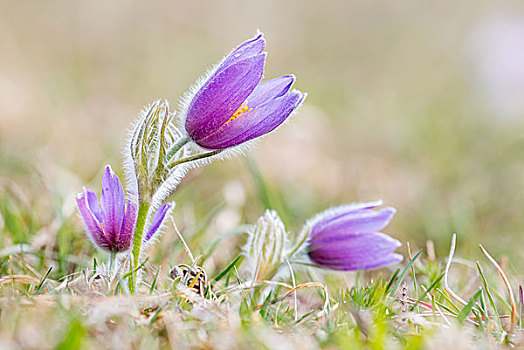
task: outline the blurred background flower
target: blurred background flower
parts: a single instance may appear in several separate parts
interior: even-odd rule
[[[470,56],[477,75],[479,92],[487,99],[487,107],[498,117],[502,119],[521,119],[524,112],[524,13],[518,11],[514,13],[504,12],[495,14],[478,25],[471,38]]]

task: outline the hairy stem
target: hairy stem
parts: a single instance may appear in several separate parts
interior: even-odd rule
[[[134,236],[132,252],[132,264],[130,264],[130,269],[131,275],[129,281],[129,288],[132,295],[135,291],[137,282],[137,271],[136,267],[139,266],[139,262],[141,253],[141,248],[146,219],[150,207],[150,203],[146,202],[141,202],[139,206],[138,216],[137,221],[136,228]]]
[[[187,144],[190,140],[189,136],[186,134],[187,135],[182,136],[175,144],[171,146],[167,153],[166,158],[169,161],[183,146]]]
[[[115,274],[113,270],[114,270],[115,266],[116,254],[116,252],[112,251],[110,252],[109,263],[109,270],[110,278],[112,279]]]
[[[170,164],[169,165],[170,169],[180,164],[197,160],[202,159],[213,156],[222,152],[224,150],[222,149],[218,149],[220,150],[215,150],[210,152],[204,153],[199,154],[180,159]]]

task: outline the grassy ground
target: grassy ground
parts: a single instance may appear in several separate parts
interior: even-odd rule
[[[502,13],[523,17],[519,1],[442,1],[436,4],[341,1],[323,3],[292,1],[197,3],[188,2],[126,3],[51,1],[39,4],[0,1],[0,349],[84,348],[269,348],[470,349],[518,347],[521,343],[521,295],[524,212],[523,112],[502,109],[481,73],[487,51],[474,51],[480,28]],[[169,276],[172,266],[191,263],[171,224],[149,250],[140,296],[128,296],[117,280],[108,284],[102,268],[107,259],[85,237],[73,198],[83,185],[98,190],[103,166],[110,163],[121,177],[120,155],[127,129],[143,105],[163,96],[176,106],[177,99],[200,74],[236,44],[252,36],[258,28],[264,31],[268,42],[267,78],[293,72],[297,77],[296,87],[310,94],[299,115],[259,144],[249,157],[220,162],[190,172],[172,199],[177,203],[173,218],[207,275],[209,290],[203,297]],[[399,251],[406,257],[400,266],[364,273],[333,273],[310,267],[293,266],[295,281],[288,277],[275,284],[246,285],[240,254],[246,224],[254,223],[267,207],[277,209],[289,230],[297,230],[310,215],[333,205],[379,198],[399,211],[386,232],[405,243]],[[512,297],[496,265],[478,248],[482,243],[509,279]],[[458,235],[451,267],[446,270],[453,232]]]
[[[293,266],[293,276],[254,284],[246,280],[240,252],[245,226],[236,227],[212,240],[208,235],[218,229],[221,221],[230,219],[236,203],[231,198],[200,214],[185,212],[184,217],[198,217],[193,226],[180,219],[181,229],[198,259],[196,264],[205,267],[206,282],[171,277],[169,271],[175,264],[191,262],[170,227],[153,250],[143,268],[145,279],[138,296],[129,295],[124,269],[111,283],[104,267],[106,257],[100,252],[96,252],[84,235],[74,212],[64,213],[64,207],[49,208],[54,218],[50,225],[42,227],[39,223],[42,218],[27,206],[37,207],[13,183],[5,182],[2,187],[11,195],[2,197],[3,234],[0,255],[1,292],[0,343],[5,349],[140,348],[303,348],[436,349],[453,347],[471,349],[520,346],[522,296],[517,293],[518,283],[509,276],[510,290],[505,283],[507,262],[496,263],[486,254],[479,262],[463,257],[449,260],[437,255],[431,240],[419,252],[410,251],[402,267],[364,273],[332,273],[311,267]],[[270,193],[263,189],[262,198],[267,202],[275,199]],[[56,193],[46,193],[60,203]],[[263,181],[257,172],[256,184]],[[459,236],[459,246],[464,243]]]

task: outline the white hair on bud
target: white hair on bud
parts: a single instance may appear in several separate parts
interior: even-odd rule
[[[312,227],[321,221],[331,218],[338,215],[361,209],[373,207],[377,207],[383,205],[383,201],[380,199],[375,201],[369,202],[357,202],[338,206],[329,208],[315,215],[306,221],[306,225]]]
[[[139,132],[146,120],[146,118],[150,110],[162,100],[156,100],[143,108],[139,113],[138,118],[132,122],[131,126],[128,130],[128,135],[126,140],[126,144],[122,152],[124,173],[126,180],[126,187],[128,198],[138,204],[138,185],[135,161],[133,158],[132,149],[137,147]]]

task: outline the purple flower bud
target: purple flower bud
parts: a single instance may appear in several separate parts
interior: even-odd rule
[[[271,132],[286,120],[291,113],[302,103],[306,95],[298,90],[289,91],[295,79],[294,75],[287,75],[260,83],[263,73],[266,54],[262,52],[265,46],[263,35],[259,34],[255,38],[245,42],[224,59],[198,90],[190,100],[185,115],[185,128],[191,138],[200,146],[211,149],[221,149],[238,145]]]
[[[122,252],[127,251],[130,247],[133,239],[137,216],[137,205],[132,201],[128,200],[126,206],[124,190],[118,177],[112,170],[110,166],[107,166],[104,172],[102,180],[102,194],[99,202],[97,195],[92,191],[84,187],[84,193],[79,193],[76,198],[78,207],[86,226],[88,235],[93,242],[100,248],[112,252]]]
[[[376,202],[353,204],[330,209],[319,214],[309,221],[306,227],[309,231],[308,254],[311,260],[319,266],[335,270],[363,270],[377,268],[402,261],[402,256],[393,252],[402,244],[398,241],[379,231],[386,227],[396,211],[394,208],[388,207],[378,210],[372,210],[381,205],[381,201]]]

